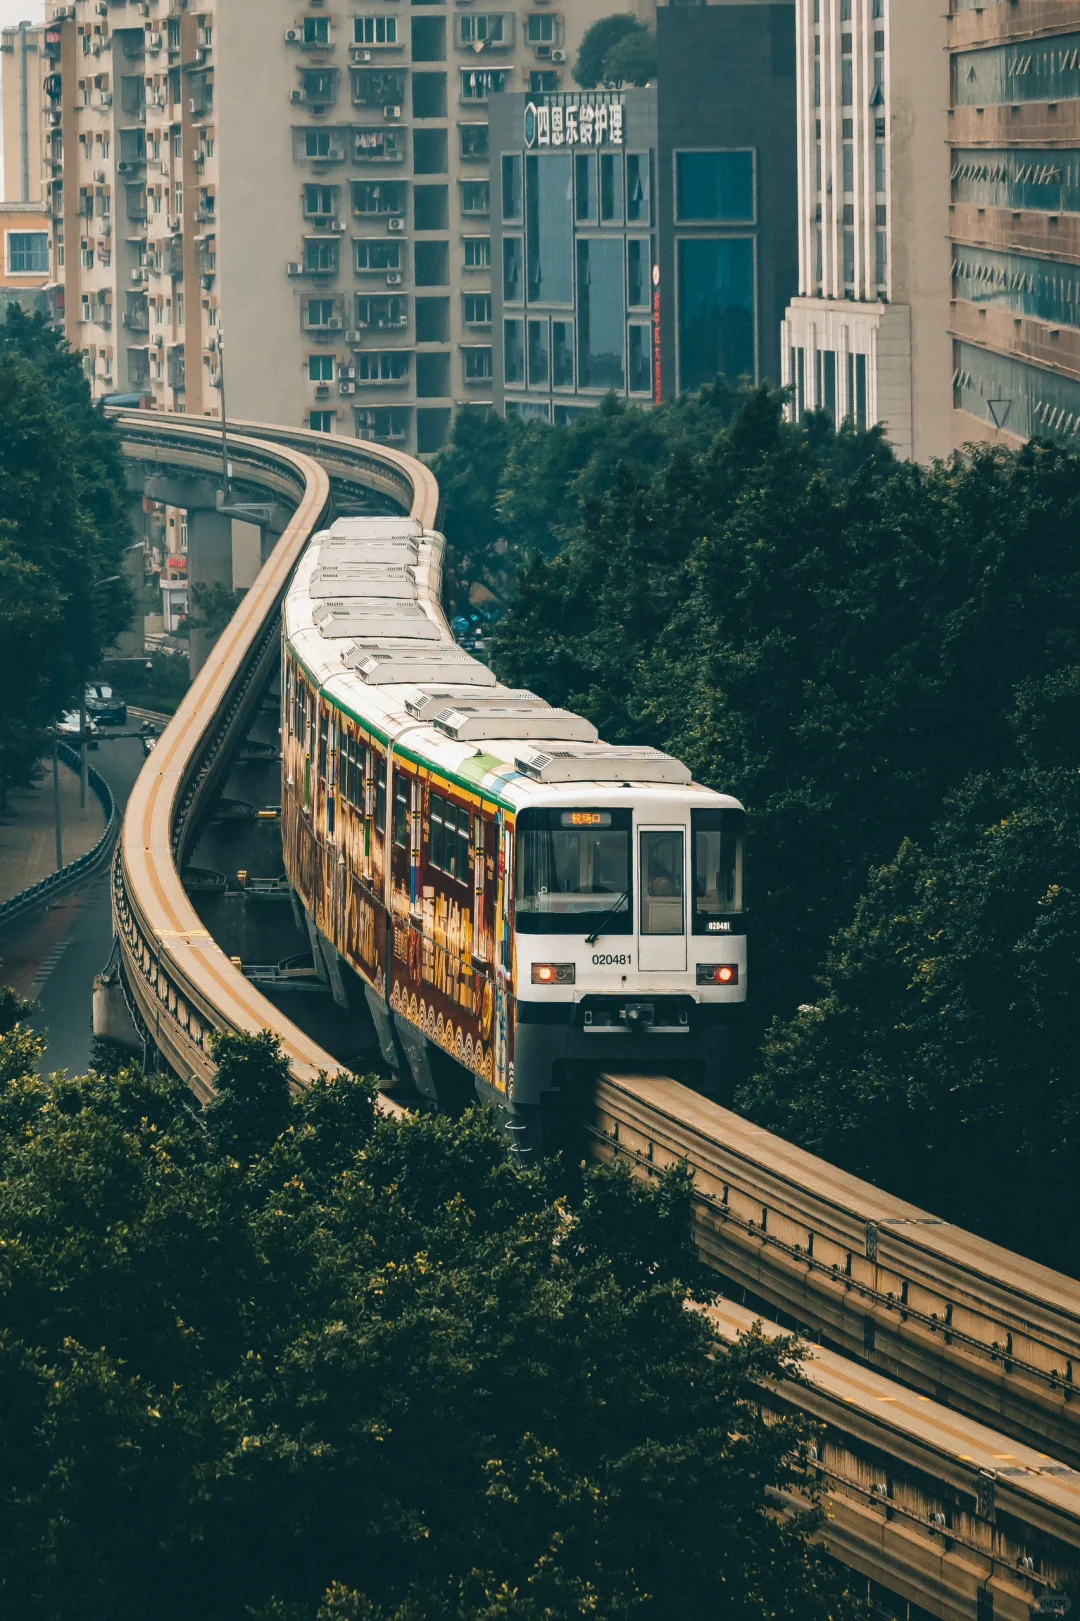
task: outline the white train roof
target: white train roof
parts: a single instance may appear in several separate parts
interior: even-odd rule
[[[313,537],[293,576],[283,610],[285,643],[330,700],[377,734],[438,770],[516,808],[539,803],[572,804],[594,799],[613,805],[688,798],[699,803],[736,807],[738,801],[693,783],[689,770],[677,759],[653,748],[605,744],[587,719],[551,705],[534,692],[502,686],[488,667],[458,647],[440,606],[444,538],[409,518],[344,518]]]

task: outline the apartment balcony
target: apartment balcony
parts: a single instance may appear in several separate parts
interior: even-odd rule
[[[1056,103],[1030,103],[983,107],[959,106],[949,111],[947,140],[955,147],[985,146],[995,148],[1011,143],[1055,143],[1080,144],[1080,101]]]
[[[1021,251],[1064,262],[1080,264],[1080,214],[1008,209],[962,203],[951,205],[951,240],[1001,251]]]
[[[149,332],[149,321],[147,312],[126,312],[121,319],[124,328],[134,333],[144,334]]]
[[[1063,326],[1054,326],[1031,317],[1016,316],[1004,306],[982,306],[963,300],[953,300],[951,307],[950,336],[994,352],[1048,367],[1058,374],[1080,380],[1080,330]]]

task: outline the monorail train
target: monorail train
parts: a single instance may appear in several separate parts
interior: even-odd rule
[[[744,811],[736,800],[695,784],[684,764],[652,748],[605,745],[587,719],[500,684],[489,668],[456,646],[439,606],[444,539],[410,519],[347,518],[313,538],[293,577],[283,610],[283,842],[287,873],[336,996],[346,1005],[363,990],[386,1059],[438,1106],[459,1105],[472,1092],[500,1108],[520,1150],[539,1145],[550,1104],[581,1069],[663,1070],[696,1082],[714,1068],[727,1026],[747,994],[743,875]]]

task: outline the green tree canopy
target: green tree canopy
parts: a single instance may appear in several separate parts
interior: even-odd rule
[[[625,33],[606,53],[603,64],[603,78],[605,83],[641,86],[655,79],[657,74],[657,53],[655,36],[645,28]]]
[[[807,1541],[817,1517],[775,1518],[772,1492],[807,1482],[803,1429],[762,1422],[756,1382],[793,1372],[785,1347],[756,1338],[718,1349],[690,1300],[687,1185],[677,1176],[652,1190],[616,1171],[594,1171],[568,1194],[551,1165],[519,1171],[487,1117],[379,1119],[368,1085],[338,1077],[289,1102],[272,1043],[235,1037],[217,1043],[224,1098],[201,1120],[180,1082],[138,1074],[43,1079],[34,1073],[41,1045],[18,1026],[0,1039],[0,1267],[5,1307],[0,1349],[5,1398],[0,1414],[0,1591],[9,1614],[37,1621],[184,1621],[349,1621],[674,1617],[710,1612],[722,1590],[726,1615],[752,1621],[787,1613],[811,1620],[848,1614],[829,1561]]]
[[[619,13],[600,19],[589,27],[584,34],[573,69],[574,80],[582,89],[593,89],[603,79],[607,55],[619,42],[632,35],[649,33],[647,29],[631,13]]]
[[[58,711],[77,701],[80,685],[129,616],[131,595],[122,575],[121,553],[131,536],[124,509],[124,471],[118,440],[99,408],[94,407],[77,359],[41,317],[26,317],[18,306],[9,307],[0,335],[0,790],[26,779],[40,753],[42,732]]]

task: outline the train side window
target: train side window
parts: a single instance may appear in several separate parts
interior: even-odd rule
[[[328,712],[324,710],[319,714],[318,729],[318,775],[321,781],[325,781],[327,777],[329,737],[329,719]]]
[[[469,876],[470,848],[470,811],[439,795],[432,792],[430,806],[429,864],[460,882],[467,883]]]
[[[394,826],[393,837],[395,845],[408,850],[410,843],[409,790],[408,781],[399,776],[395,779],[394,790]]]
[[[733,809],[691,811],[691,828],[693,877],[693,932],[699,934],[731,932],[730,915],[742,912],[744,908],[743,884],[745,812]]]
[[[387,807],[387,758],[376,755],[374,762],[375,790],[375,829],[380,839],[385,838]]]

